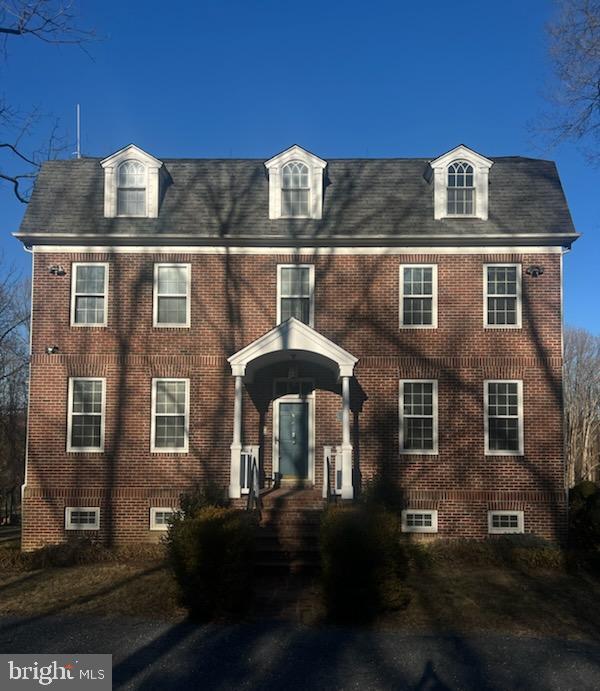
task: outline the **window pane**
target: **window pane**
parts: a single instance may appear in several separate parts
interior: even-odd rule
[[[156,417],[155,440],[155,447],[160,448],[183,448],[185,445],[185,416],[158,416]]]
[[[432,267],[405,267],[403,279],[404,283],[404,294],[408,296],[432,295]]]
[[[179,414],[184,415],[186,407],[186,382],[180,381],[156,381],[156,414]]]
[[[101,444],[101,415],[73,415],[72,420],[71,446],[74,448],[99,448]]]
[[[519,451],[518,418],[490,418],[489,423],[489,440],[490,450]]]
[[[117,215],[140,216],[145,216],[145,190],[125,189],[119,189],[117,197]]]
[[[167,525],[170,521],[173,515],[173,511],[156,511],[154,515],[154,521],[156,525]]]
[[[412,527],[432,527],[432,514],[424,514],[406,513],[406,522],[407,526]]]
[[[294,217],[295,216],[309,216],[309,189],[284,189],[282,192],[282,215]]]
[[[307,267],[281,267],[281,284],[280,291],[282,297],[297,297],[301,296],[306,297],[310,297],[310,269]]]
[[[495,528],[518,528],[518,514],[492,514],[492,526]]]
[[[95,525],[96,521],[96,512],[94,511],[72,510],[70,513],[70,520],[71,524],[84,525]]]
[[[145,187],[145,170],[143,165],[136,161],[127,161],[119,166],[118,177],[118,183],[119,187],[132,187],[136,188]]]
[[[94,265],[76,266],[76,293],[81,294],[104,294],[105,272],[105,267],[101,265],[93,266]]]
[[[281,301],[281,321],[285,321],[291,317],[294,317],[306,324],[309,324],[310,320],[310,298],[283,298]]]
[[[73,380],[72,385],[72,413],[96,413],[98,414],[102,412],[102,382],[93,380]]]
[[[432,298],[405,298],[403,300],[403,325],[432,325]]]
[[[104,321],[104,297],[81,297],[77,296],[75,299],[75,315],[74,322],[77,324],[102,324]]]
[[[158,266],[158,293],[161,295],[187,295],[187,267],[183,266]]]
[[[309,174],[307,166],[299,162],[292,162],[283,167],[282,188],[285,190],[297,188],[308,188],[309,183],[308,176]]]
[[[404,449],[409,450],[433,450],[433,418],[421,418],[409,417],[404,419]]]
[[[157,322],[160,324],[187,324],[187,318],[186,297],[158,297]]]
[[[487,267],[488,276],[487,285],[489,295],[512,295],[516,296],[517,292],[517,267]]]

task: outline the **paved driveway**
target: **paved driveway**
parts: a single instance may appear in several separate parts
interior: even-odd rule
[[[75,653],[113,653],[114,689],[170,689],[284,689],[414,689],[436,691],[447,689],[505,690],[512,689],[600,689],[600,643],[534,639],[487,635],[475,637],[415,635],[402,633],[328,628],[318,630],[271,623],[230,626],[197,626],[187,623],[172,624],[125,619],[89,619],[81,617],[45,617],[30,619],[0,619],[0,652]]]

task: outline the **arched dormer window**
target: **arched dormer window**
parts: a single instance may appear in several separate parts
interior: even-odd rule
[[[433,173],[433,186],[434,216],[435,220],[468,218],[484,220],[488,220],[489,173],[494,162],[464,145],[460,145],[429,162]]]
[[[475,212],[475,194],[474,173],[473,166],[466,161],[455,161],[448,166],[447,191],[447,212],[449,216],[472,216]]]
[[[135,160],[128,160],[119,165],[118,171],[117,196],[117,216],[146,216],[146,170],[143,164]]]
[[[309,169],[304,163],[297,161],[292,161],[284,166],[282,170],[282,216],[293,217],[308,217],[310,214],[310,190]]]

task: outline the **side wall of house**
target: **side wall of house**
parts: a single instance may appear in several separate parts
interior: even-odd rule
[[[525,510],[525,531],[560,540],[565,532],[562,437],[560,254],[556,253],[418,254],[344,255],[324,252],[316,256],[117,252],[113,253],[35,252],[29,444],[22,545],[27,549],[63,539],[65,506],[100,506],[100,537],[117,541],[157,539],[149,529],[149,507],[177,505],[179,494],[197,481],[213,480],[227,487],[233,418],[233,382],[226,358],[273,327],[276,322],[277,264],[296,261],[315,265],[315,329],[359,358],[352,395],[354,463],[363,484],[379,474],[396,487],[407,507],[438,509],[440,536],[485,537],[488,509]],[[483,382],[487,379],[522,379],[525,447],[523,457],[484,455]],[[435,455],[403,455],[399,453],[399,379],[437,379],[439,395],[439,453]],[[190,379],[190,431],[188,454],[150,453],[151,385],[152,377],[182,377]],[[105,449],[103,453],[67,453],[66,448],[68,378],[78,376],[106,377]],[[512,262],[523,264],[523,312],[521,329],[485,329],[483,325],[483,264]],[[399,329],[399,266],[405,262],[438,265],[438,329]],[[191,328],[167,329],[152,327],[153,266],[155,262],[191,263]],[[71,265],[78,260],[110,263],[107,328],[70,327]],[[340,398],[334,391],[316,391],[316,485],[322,480],[322,446],[341,443]],[[272,463],[272,403],[261,418],[248,390],[244,398],[244,443],[263,443],[263,462],[268,472]],[[543,275],[535,279],[524,272],[533,263],[544,267]],[[52,264],[66,267],[64,277],[48,273]],[[59,349],[53,355],[45,354],[51,344]]]

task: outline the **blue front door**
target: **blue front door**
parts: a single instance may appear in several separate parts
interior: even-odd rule
[[[309,407],[306,401],[280,402],[279,407],[279,471],[284,479],[308,479],[308,454],[309,450],[308,437],[308,415]]]

